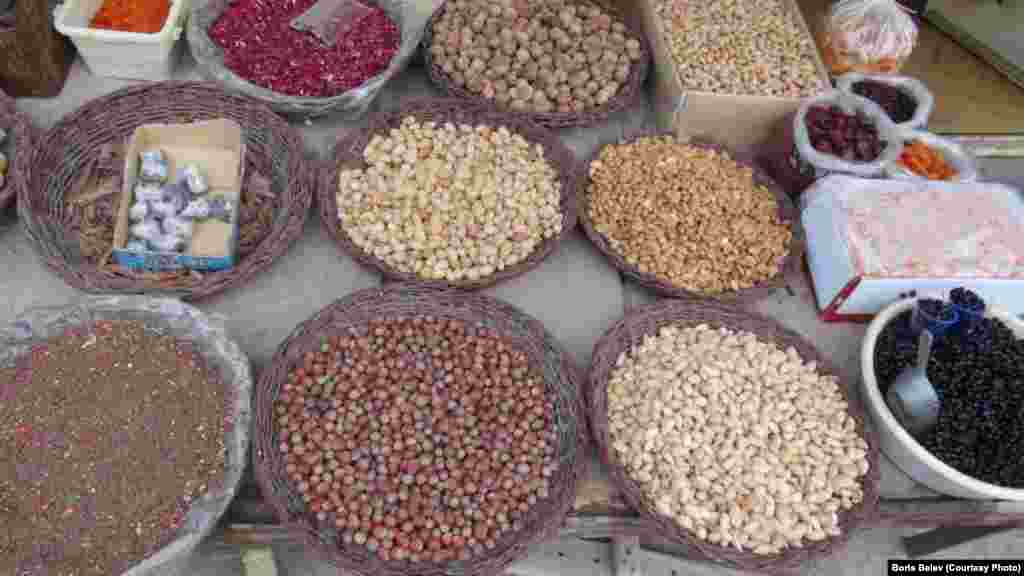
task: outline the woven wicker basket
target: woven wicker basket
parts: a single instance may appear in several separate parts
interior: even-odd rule
[[[388,287],[363,290],[337,301],[298,326],[279,347],[270,365],[263,373],[257,387],[254,438],[254,469],[263,495],[273,507],[280,520],[302,537],[303,541],[322,558],[340,569],[366,576],[391,576],[498,575],[509,565],[527,554],[530,547],[547,538],[555,537],[574,500],[577,485],[585,472],[587,457],[587,437],[580,385],[582,376],[571,358],[537,320],[498,300],[481,295],[409,284],[394,284]],[[360,548],[342,545],[335,527],[317,527],[298,493],[286,476],[274,429],[273,405],[294,366],[302,363],[305,352],[318,350],[323,336],[342,335],[365,328],[370,320],[388,316],[411,316],[424,315],[481,324],[507,338],[519,349],[527,353],[532,365],[542,370],[546,385],[554,400],[559,443],[556,453],[560,465],[551,479],[552,487],[549,498],[533,506],[524,519],[524,529],[503,536],[492,551],[470,560],[440,564],[429,562],[384,561]]]
[[[870,523],[878,513],[877,487],[879,478],[877,434],[865,427],[864,410],[858,397],[850,395],[851,383],[806,340],[772,320],[747,312],[726,304],[705,300],[666,300],[658,303],[636,308],[608,330],[596,345],[589,376],[587,400],[590,425],[600,457],[608,468],[611,480],[626,500],[660,536],[695,550],[708,559],[758,574],[779,572],[794,568],[813,558],[824,556],[845,545],[852,531],[861,525]],[[789,548],[779,555],[764,556],[719,546],[699,539],[669,518],[658,513],[654,503],[645,496],[639,484],[633,480],[611,446],[607,414],[608,402],[607,387],[612,372],[621,353],[641,344],[645,336],[654,333],[664,325],[692,325],[707,324],[714,328],[723,327],[755,333],[762,341],[774,343],[783,348],[793,346],[804,360],[817,362],[819,370],[840,377],[840,385],[849,403],[849,411],[858,423],[857,430],[867,441],[870,470],[862,480],[864,501],[853,509],[839,514],[842,535],[819,542],[810,542],[800,548]]]
[[[624,24],[632,35],[640,42],[642,54],[641,59],[633,65],[629,76],[619,93],[605,104],[599,107],[578,113],[554,112],[550,113],[501,111],[506,116],[512,118],[524,118],[546,127],[554,129],[597,125],[605,121],[614,113],[627,109],[639,99],[643,92],[643,85],[649,71],[652,51],[645,35],[625,18]],[[423,54],[430,81],[445,94],[471,101],[475,104],[498,110],[496,103],[492,100],[476,94],[456,84],[441,67],[434,63],[430,48],[433,42],[433,30],[435,22],[443,15],[445,8],[443,5],[432,17],[427,24],[423,40]]]
[[[0,147],[0,151],[6,155],[8,162],[8,170],[5,178],[6,182],[0,190],[0,212],[4,211],[15,199],[18,185],[25,169],[25,165],[30,154],[32,145],[38,136],[38,131],[33,125],[27,116],[17,110],[13,99],[0,90],[0,130],[7,131],[7,139]]]
[[[229,336],[223,323],[178,300],[129,295],[83,296],[66,305],[34,308],[22,311],[11,325],[0,326],[0,368],[14,365],[35,346],[70,329],[75,329],[100,321],[140,321],[150,329],[188,341],[213,372],[220,376],[228,402],[224,432],[225,460],[223,474],[189,506],[182,526],[148,557],[118,573],[122,576],[165,576],[190,573],[188,567],[193,553],[202,540],[211,533],[236,494],[248,462],[250,440],[252,377],[248,359]]]
[[[29,173],[24,176],[24,185],[19,187],[19,212],[26,233],[46,265],[73,287],[90,292],[140,293],[167,294],[195,301],[244,282],[270,265],[300,236],[311,203],[315,177],[307,165],[300,134],[266,107],[245,96],[228,94],[212,83],[166,82],[122,89],[87,103],[48,131],[33,151]],[[185,275],[174,273],[137,273],[110,266],[100,266],[83,258],[72,228],[70,210],[66,198],[83,172],[92,168],[105,144],[121,143],[142,123],[186,123],[217,118],[230,118],[242,124],[246,141],[247,174],[258,173],[269,181],[268,197],[272,197],[272,217],[261,223],[269,229],[250,244],[240,244],[238,262],[228,270]]]
[[[554,251],[558,245],[575,226],[582,173],[573,155],[554,134],[526,120],[510,118],[504,114],[473,106],[456,99],[422,99],[404,103],[399,111],[374,113],[368,117],[366,125],[338,141],[330,156],[330,164],[325,167],[319,189],[320,213],[324,224],[339,246],[359,262],[380,272],[386,279],[465,289],[484,288],[521,274],[535,267]],[[403,119],[410,115],[425,121],[481,124],[506,127],[522,136],[529,142],[539,144],[543,147],[546,160],[558,171],[561,188],[560,210],[562,215],[562,230],[559,235],[545,240],[526,260],[480,280],[451,283],[432,280],[423,280],[413,274],[399,271],[354,244],[340,225],[337,205],[338,175],[341,168],[364,167],[362,152],[373,135],[398,127]]]
[[[778,273],[771,278],[748,288],[716,294],[710,297],[723,302],[746,303],[762,299],[785,284],[784,273],[795,265],[800,255],[797,226],[794,222],[798,214],[790,198],[752,159],[735,153],[715,144],[702,142],[690,142],[689,144],[728,153],[734,161],[752,168],[755,182],[769,188],[777,198],[780,219],[791,223],[795,236],[790,241],[784,261],[780,265]],[[623,256],[613,249],[606,237],[596,230],[588,212],[590,163],[601,153],[599,147],[587,161],[585,171],[586,177],[581,195],[579,220],[586,234],[595,245],[621,273],[656,293],[673,298],[704,298],[708,296],[675,285],[653,274],[640,271],[636,266],[627,262]],[[672,136],[669,132],[643,130],[623,138],[621,142],[630,142],[645,136]]]

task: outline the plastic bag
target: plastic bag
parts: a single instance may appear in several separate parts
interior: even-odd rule
[[[826,17],[819,42],[823,60],[830,73],[836,76],[851,72],[859,72],[881,74],[896,74],[908,58],[916,44],[918,30],[915,22],[906,9],[894,0],[840,0],[833,5]]]
[[[817,180],[831,173],[842,173],[869,178],[882,176],[885,167],[897,159],[903,147],[902,131],[895,126],[881,107],[868,99],[842,91],[832,91],[803,101],[796,113],[788,117],[781,126],[781,136],[762,162],[767,170],[790,195],[796,197]],[[836,156],[820,152],[813,147],[806,125],[806,116],[809,109],[815,106],[837,106],[849,114],[857,113],[871,120],[877,130],[879,140],[886,142],[880,154],[873,162],[848,161]]]
[[[297,30],[308,31],[318,38],[325,46],[334,47],[338,38],[348,33],[363,18],[372,12],[370,8],[357,0],[319,0],[314,6],[298,17],[292,20],[291,27]]]
[[[386,83],[405,69],[418,48],[428,21],[441,4],[443,0],[375,0],[375,4],[388,13],[400,29],[401,41],[399,49],[385,71],[356,88],[335,96],[325,98],[292,96],[278,93],[256,85],[238,76],[223,64],[223,50],[206,33],[229,4],[231,0],[194,0],[188,24],[187,36],[190,49],[203,75],[230,90],[241,93],[262,101],[277,113],[300,118],[313,118],[336,112],[345,112],[350,119],[359,116],[365,112]]]
[[[934,97],[931,91],[921,82],[911,77],[901,76],[868,75],[856,72],[843,75],[835,81],[838,89],[847,92],[854,93],[854,87],[862,82],[871,82],[889,85],[906,94],[916,105],[912,116],[909,120],[902,122],[893,121],[899,129],[921,129],[926,127],[931,114],[934,109]]]
[[[978,171],[976,159],[955,142],[928,132],[920,131],[910,131],[903,134],[903,142],[920,141],[929,147],[940,152],[945,160],[958,174],[951,181],[970,182],[978,180]],[[888,178],[908,180],[928,180],[927,178],[912,171],[896,160],[885,167],[884,173]]]

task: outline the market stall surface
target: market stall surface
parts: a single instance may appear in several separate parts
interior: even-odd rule
[[[315,215],[307,221],[305,233],[292,249],[268,270],[245,285],[198,304],[201,310],[226,317],[230,331],[259,372],[295,325],[338,298],[382,282],[380,277],[340,253]],[[486,291],[517,306],[541,320],[561,340],[581,363],[586,363],[599,336],[631,306],[653,301],[654,296],[623,278],[577,230],[555,254],[532,272]],[[886,558],[907,557],[902,538],[920,532],[925,528],[891,527],[891,518],[907,512],[928,512],[966,504],[939,500],[939,496],[912,481],[883,457],[880,492],[889,524],[857,533],[848,548],[837,556],[805,566],[802,573],[824,575],[884,573]],[[530,558],[512,567],[510,574],[591,575],[607,574],[694,575],[735,573],[729,569],[635,549],[623,557],[624,550],[603,540],[566,537],[538,548]],[[10,322],[18,312],[32,306],[65,304],[76,292],[41,266],[11,212],[0,219],[0,262],[5,270],[0,277],[0,322]],[[855,374],[863,325],[826,325],[818,321],[806,276],[799,270],[789,270],[786,286],[758,304],[757,309],[809,338],[839,366]],[[44,129],[85,102],[129,84],[119,80],[95,78],[77,61],[61,96],[54,99],[21,99],[17,105]],[[652,121],[648,102],[618,114],[605,127],[561,131],[562,140],[582,159],[597,147]],[[950,548],[930,557],[999,559],[1019,557],[1024,549],[1024,532],[1011,530]],[[241,573],[240,549],[218,535],[204,544],[189,574],[227,575]],[[434,95],[421,68],[414,67],[389,85],[373,105],[374,110],[392,109],[412,96]],[[281,575],[335,574],[335,570],[306,557],[297,545],[286,540],[272,544]],[[308,149],[323,157],[335,139],[358,124],[331,116],[301,127]],[[597,470],[581,489],[576,508],[607,507],[614,498]],[[991,177],[1024,186],[1024,161],[985,161],[983,167]],[[177,72],[177,79],[200,79],[187,56]],[[998,509],[1024,518],[1024,507]]]

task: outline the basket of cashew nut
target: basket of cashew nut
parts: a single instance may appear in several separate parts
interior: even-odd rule
[[[334,148],[320,184],[320,217],[340,247],[357,260],[393,280],[467,289],[483,288],[525,272],[542,262],[575,226],[577,197],[581,174],[573,155],[554,134],[527,120],[508,118],[500,113],[451,99],[424,99],[403,104],[399,111],[371,114],[365,127],[341,139]]]
[[[589,239],[621,273],[661,295],[678,298],[709,297],[724,301],[750,301],[765,297],[784,283],[784,272],[795,265],[799,252],[792,225],[796,212],[789,197],[751,161],[714,144],[681,141],[671,134],[644,131],[600,148],[589,162],[579,218]]]
[[[848,382],[804,339],[773,321],[716,301],[668,300],[634,309],[609,330],[596,346],[589,375],[588,408],[592,433],[615,486],[646,521],[648,529],[711,560],[760,574],[789,569],[843,546],[852,532],[877,512],[878,452],[876,436],[864,427],[864,410],[857,399],[848,395]]]

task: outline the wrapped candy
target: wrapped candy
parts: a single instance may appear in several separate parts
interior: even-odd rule
[[[207,179],[198,166],[194,164],[188,164],[182,169],[182,173],[184,180],[193,196],[203,196],[209,191]]]
[[[163,234],[159,234],[155,239],[148,241],[154,250],[161,252],[178,252],[184,248],[184,240],[174,235]]]
[[[146,242],[141,240],[132,240],[127,243],[125,249],[134,252],[144,252],[148,251],[148,246]]]
[[[129,230],[132,237],[149,242],[158,238],[162,235],[161,225],[155,219],[147,218],[142,222],[132,225]]]
[[[192,221],[175,216],[165,218],[162,224],[163,232],[168,235],[172,235],[187,240],[191,239],[193,232],[193,225]]]
[[[180,213],[185,207],[189,200],[189,193],[185,184],[179,182],[175,182],[164,185],[162,189],[163,193],[162,200],[169,203],[174,206],[175,214]]]
[[[160,187],[150,183],[141,182],[136,184],[134,190],[134,194],[137,201],[144,202],[154,202],[162,200],[163,197],[163,193]]]
[[[145,181],[162,183],[167,180],[169,168],[167,161],[162,150],[156,149],[145,151],[140,153],[140,168],[139,177]]]
[[[230,223],[234,207],[233,203],[223,197],[219,197],[213,199],[210,203],[209,218],[218,219]]]
[[[150,203],[150,209],[153,216],[159,219],[163,219],[176,216],[177,211],[172,203],[161,200]]]
[[[149,213],[148,203],[142,201],[138,201],[130,207],[129,213],[129,217],[132,222],[140,222],[144,220]]]
[[[208,217],[210,212],[210,205],[209,201],[203,198],[191,201],[180,214],[180,216],[185,218],[204,219]]]

